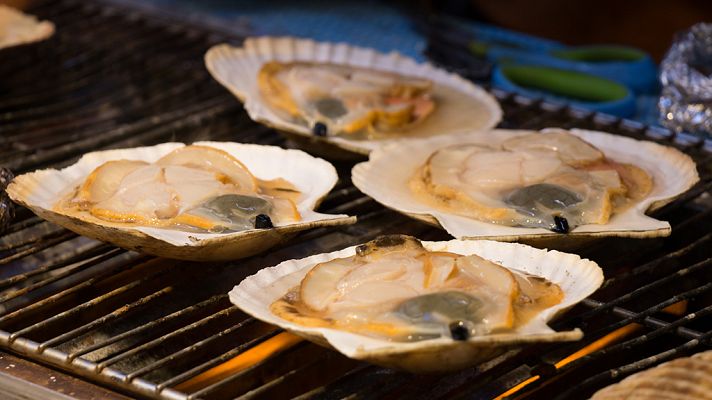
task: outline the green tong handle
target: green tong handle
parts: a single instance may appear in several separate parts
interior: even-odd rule
[[[502,72],[508,79],[521,86],[548,91],[552,93],[585,101],[604,102],[619,100],[625,98],[628,94],[628,89],[624,86],[610,80],[583,73],[546,67],[513,65],[505,65],[501,67]]]

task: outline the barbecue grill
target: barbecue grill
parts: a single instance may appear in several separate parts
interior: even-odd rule
[[[554,322],[554,329],[582,328],[586,336],[579,342],[543,344],[507,353],[480,366],[447,375],[417,376],[350,360],[333,351],[295,339],[276,328],[250,318],[228,302],[226,293],[245,277],[284,260],[337,250],[388,233],[407,233],[425,240],[447,240],[446,233],[388,210],[360,193],[349,181],[351,162],[338,161],[340,181],[320,207],[321,212],[358,215],[357,225],[308,231],[263,255],[233,262],[204,264],[156,258],[121,249],[80,236],[43,220],[21,207],[0,240],[0,348],[7,353],[0,356],[0,381],[6,394],[37,393],[38,397],[57,395],[56,386],[81,398],[160,398],[164,399],[347,398],[481,399],[502,396],[513,398],[584,398],[600,388],[647,367],[712,347],[712,198],[712,141],[494,90],[506,114],[500,127],[534,129],[552,126],[596,129],[672,145],[694,157],[702,180],[690,192],[654,214],[672,223],[673,236],[655,239],[596,239],[575,251],[601,264],[607,278],[601,290]],[[0,164],[19,174],[40,168],[69,166],[85,152],[174,141],[221,140],[290,146],[279,134],[250,120],[238,101],[209,77],[201,57],[210,46],[222,42],[239,43],[244,35],[182,21],[114,3],[65,0],[35,6],[30,12],[58,25],[54,38],[36,47],[20,49],[23,55],[0,66]],[[459,49],[437,40],[434,60],[461,72],[468,72]],[[49,371],[53,378],[38,386],[36,377]],[[97,385],[79,390],[83,381]]]

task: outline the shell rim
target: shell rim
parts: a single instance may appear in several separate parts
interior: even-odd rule
[[[6,190],[8,195],[14,202],[30,209],[36,214],[47,214],[61,218],[66,218],[77,224],[99,225],[106,229],[131,235],[141,240],[148,241],[158,241],[173,248],[186,247],[204,247],[217,245],[237,240],[258,237],[266,233],[275,233],[282,235],[318,227],[334,226],[352,224],[358,219],[354,216],[326,214],[335,216],[334,218],[313,220],[313,221],[300,221],[267,229],[252,229],[224,234],[219,234],[213,237],[191,240],[185,244],[179,245],[149,234],[130,226],[106,225],[97,224],[93,221],[45,208],[27,201],[28,193],[32,189],[27,187],[27,180],[34,178],[36,174],[48,171],[61,174],[65,170],[76,165],[82,158],[116,150],[129,150],[148,149],[170,144],[187,146],[187,144],[179,142],[166,142],[158,145],[97,151],[86,153],[75,163],[58,170],[53,168],[38,170],[17,176],[11,181]],[[203,141],[192,144],[208,145],[218,143],[228,143],[235,144],[241,147],[263,147],[277,149],[285,153],[292,152],[310,157],[314,161],[330,167],[335,178],[328,189],[318,198],[314,204],[309,204],[309,209],[314,210],[322,199],[331,191],[336,183],[336,172],[334,166],[322,159],[310,155],[300,150],[292,149],[285,149],[275,146],[230,142]],[[41,215],[41,218],[60,225],[70,230],[75,230],[47,217]],[[191,232],[185,232],[189,237]]]
[[[205,54],[204,59],[205,64],[211,76],[242,102],[245,109],[253,120],[274,129],[328,143],[348,151],[363,155],[367,155],[377,147],[398,140],[402,140],[407,138],[393,138],[362,140],[349,139],[341,136],[325,137],[318,137],[312,134],[308,128],[291,124],[279,118],[272,119],[260,112],[255,111],[253,105],[260,101],[251,97],[250,90],[244,87],[238,87],[220,74],[215,65],[223,53],[228,53],[233,59],[247,58],[251,56],[244,54],[237,56],[234,52],[245,51],[247,47],[255,43],[267,42],[290,41],[293,48],[297,43],[315,47],[320,44],[328,45],[333,47],[344,46],[355,52],[364,51],[371,51],[375,57],[393,57],[401,61],[427,69],[429,73],[436,72],[451,82],[439,82],[455,89],[462,91],[459,87],[466,86],[474,92],[468,94],[472,97],[476,97],[484,107],[488,109],[489,120],[483,129],[492,129],[502,120],[503,111],[497,100],[493,95],[482,88],[454,73],[449,72],[428,62],[418,62],[414,59],[393,51],[386,53],[367,47],[355,46],[342,42],[323,42],[310,39],[287,36],[247,37],[241,46],[233,46],[227,43],[223,43],[212,46]],[[327,60],[331,63],[337,64],[358,66],[355,62]],[[274,54],[260,62],[278,59]],[[448,133],[434,136],[445,136],[458,133],[458,130]],[[249,67],[239,67],[243,70],[249,70]],[[289,60],[297,60],[302,58],[290,58]]]
[[[368,359],[407,353],[426,347],[430,349],[449,349],[459,346],[470,346],[475,347],[491,344],[502,346],[555,341],[573,341],[581,339],[584,333],[578,328],[568,331],[553,331],[546,323],[596,291],[603,284],[603,271],[596,263],[575,254],[565,253],[555,250],[542,250],[523,244],[484,240],[454,240],[437,242],[420,241],[428,250],[443,250],[461,253],[448,247],[453,245],[474,246],[477,242],[491,245],[517,247],[552,257],[563,256],[575,258],[581,276],[592,276],[590,286],[586,292],[580,293],[574,298],[543,310],[540,315],[547,313],[548,317],[544,322],[550,332],[534,333],[505,333],[471,337],[464,341],[457,341],[443,337],[436,339],[409,343],[378,341],[382,343],[391,343],[374,349],[355,348],[351,354],[330,342],[329,337],[345,337],[373,339],[362,335],[330,328],[306,327],[285,320],[268,311],[266,317],[259,308],[259,300],[250,295],[251,291],[245,287],[253,286],[257,289],[264,289],[284,277],[302,271],[307,271],[318,263],[355,254],[355,246],[327,253],[322,253],[299,259],[286,260],[272,267],[265,268],[244,279],[229,292],[230,301],[246,313],[265,322],[276,325],[294,334],[309,340],[315,340],[319,343],[326,342],[329,346],[351,358]],[[263,277],[273,278],[261,284],[256,283]],[[289,272],[279,275],[279,270],[288,268]],[[473,250],[467,254],[478,254]]]
[[[469,240],[478,239],[486,240],[515,241],[521,239],[543,239],[593,237],[650,238],[670,236],[671,232],[670,224],[646,215],[673,201],[697,184],[700,178],[694,160],[688,155],[672,147],[645,140],[639,140],[624,136],[600,131],[583,130],[574,128],[566,130],[577,135],[582,134],[607,135],[605,137],[628,144],[639,143],[644,143],[665,152],[681,164],[685,164],[685,172],[690,174],[684,187],[671,196],[649,202],[648,207],[641,211],[637,205],[628,209],[623,213],[636,212],[636,218],[653,220],[667,225],[651,228],[587,231],[586,227],[593,226],[597,224],[583,225],[566,234],[550,232],[540,228],[515,227],[523,231],[509,234],[477,234],[473,229],[473,234],[455,235],[445,228],[443,221],[451,217],[461,217],[455,214],[440,210],[416,211],[402,209],[392,204],[387,204],[379,199],[380,193],[374,194],[366,179],[372,171],[375,162],[387,157],[388,153],[401,145],[412,146],[425,146],[432,141],[438,141],[437,137],[412,140],[408,143],[396,143],[381,147],[372,153],[367,161],[356,164],[352,169],[352,180],[355,186],[363,193],[388,208],[446,231],[456,237]],[[547,132],[559,128],[546,128],[539,131],[530,130],[502,129],[491,131],[478,131],[462,132],[454,137],[461,138],[468,134],[475,134],[484,135],[490,132],[526,132]],[[473,219],[473,221],[494,226],[498,225],[479,221]],[[426,204],[420,204],[421,208],[427,208]],[[639,204],[647,202],[645,198]],[[415,200],[408,191],[408,196]],[[530,229],[533,232],[522,232]]]
[[[49,20],[40,20],[36,15],[26,13],[13,7],[7,6],[0,4],[0,10],[4,7],[8,8],[13,15],[14,15],[13,11],[19,13],[19,18],[28,17],[33,19],[33,35],[29,38],[4,44],[0,44],[0,50],[8,49],[40,42],[48,39],[53,36],[56,30],[55,24]]]

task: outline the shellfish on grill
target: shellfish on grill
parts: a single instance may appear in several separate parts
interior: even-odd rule
[[[368,243],[338,251],[284,262],[245,279],[230,292],[231,301],[250,315],[323,345],[331,347],[352,358],[418,373],[456,370],[485,361],[503,352],[529,343],[578,340],[582,335],[580,329],[556,333],[546,323],[593,292],[602,284],[603,273],[595,263],[571,254],[536,249],[525,245],[488,241],[421,242],[409,236],[393,235],[378,238]]]
[[[179,143],[165,143],[157,146],[95,152],[84,155],[77,163],[62,170],[48,169],[17,176],[6,191],[13,200],[29,208],[39,216],[83,235],[114,244],[121,247],[170,258],[206,261],[231,259],[249,256],[272,246],[296,232],[315,227],[354,223],[355,217],[317,213],[313,210],[338,180],[332,164],[297,150],[285,150],[277,147],[223,142],[199,142],[189,146]]]
[[[47,21],[40,21],[35,17],[8,6],[0,4],[0,49],[40,41],[49,38],[54,32],[54,23]]]
[[[348,151],[365,154],[380,145],[401,137],[418,137],[449,134],[467,129],[491,129],[501,120],[501,110],[496,100],[480,88],[458,76],[424,63],[420,63],[395,53],[383,54],[371,49],[355,47],[344,44],[317,42],[308,39],[262,37],[247,39],[239,49],[223,44],[215,46],[208,51],[205,57],[206,66],[213,76],[243,102],[248,113],[252,119],[288,133],[297,139],[327,142]]]
[[[484,238],[508,241],[522,239],[557,239],[565,232],[567,238],[598,236],[650,237],[670,235],[670,224],[645,215],[681,195],[699,180],[695,165],[690,157],[670,147],[601,132],[578,130],[547,129],[540,132],[517,130],[496,130],[488,132],[475,132],[403,142],[379,149],[371,154],[370,161],[356,165],[352,171],[353,182],[363,192],[386,206],[442,227],[457,238]]]

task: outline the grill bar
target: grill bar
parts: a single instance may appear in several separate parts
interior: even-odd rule
[[[0,296],[0,301],[5,302],[16,298],[26,294],[29,292],[65,278],[78,272],[89,268],[114,256],[110,253],[117,253],[122,251],[115,249],[108,254],[96,259],[86,262],[48,278],[5,295]],[[52,245],[57,244],[52,241],[51,240]]]
[[[170,322],[174,320],[196,312],[225,299],[227,295],[218,295],[197,304],[175,312],[160,318],[148,324],[143,325],[107,339],[86,347],[80,350],[69,354],[69,360],[73,359],[77,357],[94,351],[130,337],[157,329],[157,326]]]
[[[360,193],[349,181],[352,162],[335,162],[341,180],[321,205],[320,212],[357,214],[357,225],[305,232],[264,255],[228,263],[198,264],[142,256],[83,238],[39,219],[22,207],[0,241],[0,262],[4,270],[0,282],[0,347],[133,395],[163,399],[284,398],[480,398],[495,397],[536,374],[540,378],[516,394],[522,397],[588,397],[594,390],[644,366],[710,346],[712,299],[709,268],[712,215],[712,143],[686,134],[493,90],[504,110],[503,128],[576,127],[609,131],[639,139],[654,140],[683,150],[695,158],[703,182],[654,215],[672,221],[673,236],[652,240],[601,239],[579,250],[602,265],[607,278],[601,290],[552,324],[558,329],[582,328],[587,335],[581,342],[545,344],[514,350],[476,368],[441,376],[421,377],[356,362],[304,341],[287,347],[230,374],[220,375],[199,386],[193,380],[261,348],[283,331],[246,317],[228,302],[225,293],[246,276],[284,260],[347,247],[386,233],[408,233],[429,241],[449,238],[441,231],[388,210]],[[13,82],[0,81],[0,163],[19,174],[36,168],[68,166],[86,152],[112,148],[142,146],[168,141],[226,140],[294,147],[270,129],[251,122],[236,100],[206,73],[202,59],[205,50],[219,41],[239,42],[242,37],[178,22],[164,16],[148,17],[143,12],[98,2],[62,0],[40,5],[32,11],[57,23],[58,31],[48,48],[0,67]],[[436,40],[428,46],[438,61],[476,78],[480,65],[461,49],[458,32],[439,32],[440,48]],[[554,364],[622,327],[635,327],[609,346],[556,369]],[[684,300],[687,310],[682,314],[666,314],[664,308]]]
[[[10,320],[17,318],[27,313],[41,309],[54,303],[65,297],[92,286],[93,284],[98,282],[103,278],[112,274],[126,266],[122,264],[119,264],[111,268],[107,268],[99,274],[65,290],[63,290],[48,297],[42,300],[34,302],[25,301],[30,305],[24,304],[24,307],[8,313],[0,318],[0,324],[3,324]],[[96,262],[92,261],[92,265],[97,265],[101,262],[112,257],[106,256]],[[122,251],[117,249],[115,251],[119,253]],[[7,307],[6,311],[10,309]]]
[[[87,258],[92,258],[104,253],[111,248],[107,245],[99,244],[94,247],[78,254],[67,254],[66,259],[62,258],[57,259],[52,263],[47,263],[25,274],[19,274],[0,281],[0,288],[4,288],[10,286],[23,282],[37,275],[43,274],[54,270],[62,268],[81,261]]]
[[[65,342],[80,335],[90,331],[112,320],[122,316],[146,305],[152,301],[165,295],[171,291],[172,287],[166,287],[148,296],[144,297],[139,300],[122,307],[100,318],[95,320],[90,323],[74,329],[51,339],[40,344],[40,349],[44,349],[48,347],[57,345]],[[76,308],[71,312],[78,312]],[[49,323],[49,320],[44,321]]]
[[[669,282],[707,267],[712,264],[712,258],[702,261],[691,266],[680,270],[656,281],[638,288],[627,294],[621,296],[581,315],[580,318],[586,318],[594,314],[604,312],[612,308],[617,305],[621,304],[652,290],[660,287]],[[674,303],[680,300],[676,300],[667,305],[669,305]],[[631,321],[622,321],[618,324]],[[673,299],[667,300],[672,302]]]
[[[231,307],[204,318],[192,324],[143,344],[130,350],[103,361],[98,364],[99,369],[102,369],[108,366],[116,363],[126,358],[134,355],[140,352],[160,344],[164,341],[205,325],[213,321],[230,315],[238,311],[236,307]]]
[[[626,321],[638,321],[651,328],[664,328],[669,329],[676,328],[676,335],[690,339],[699,339],[703,334],[695,330],[683,327],[678,327],[679,324],[666,322],[652,317],[646,316],[641,320],[642,315],[620,307],[613,307],[612,312]],[[709,289],[705,286],[689,292],[682,296],[677,296],[677,301],[667,301],[668,305],[676,304],[677,302],[682,301],[689,297],[692,297]],[[680,324],[700,316],[699,313],[704,312],[703,315],[707,315],[706,308],[696,313],[690,314],[679,320]],[[600,307],[603,303],[590,299],[584,299],[583,303],[590,307]]]
[[[281,330],[274,330],[266,334],[242,344],[227,352],[222,354],[221,355],[182,373],[160,383],[157,387],[158,391],[170,386],[175,386],[180,383],[184,382],[206,371],[231,359],[275,336],[281,332]]]
[[[207,395],[231,383],[240,379],[248,370],[238,374],[236,374],[210,385],[191,394],[187,399],[197,399]],[[239,354],[262,343],[280,332],[279,330],[275,330],[266,334],[259,338],[253,340],[240,346],[238,351],[236,348],[236,353]],[[257,364],[251,368],[256,368],[259,364]]]
[[[200,341],[192,345],[148,365],[130,373],[127,376],[129,380],[134,379],[135,377],[143,375],[179,358],[191,352],[199,351],[202,347],[220,339],[225,336],[235,332],[248,325],[256,322],[255,318],[248,318],[210,337]]]
[[[151,280],[166,271],[161,271],[149,274],[140,280],[129,283],[129,284],[113,290],[90,301],[81,304],[67,311],[58,314],[43,321],[14,332],[10,337],[11,341],[20,336],[26,335],[31,332],[45,328],[49,325],[83,312],[90,308],[94,307],[117,296],[125,293]],[[47,342],[52,343],[61,336]],[[40,346],[40,351],[45,348],[44,344]]]
[[[0,265],[5,265],[22,258],[44,250],[72,238],[76,237],[77,235],[71,232],[64,231],[56,235],[51,235],[48,240],[37,243],[27,245],[23,244],[19,246],[26,247],[22,250],[19,250],[7,256],[0,259]]]
[[[712,338],[712,333],[708,333],[699,339],[695,339],[688,342],[683,345],[652,356],[639,361],[622,366],[594,376],[585,380],[579,384],[579,389],[591,386],[596,383],[601,383],[607,379],[616,378],[629,375],[636,372],[643,370],[657,364],[670,360],[679,356],[685,355],[691,350],[697,347],[702,343],[708,341]],[[567,391],[557,398],[566,399],[569,394]]]

